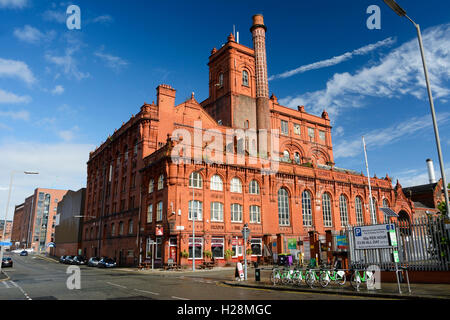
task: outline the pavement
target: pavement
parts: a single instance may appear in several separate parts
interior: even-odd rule
[[[270,281],[271,266],[261,266],[261,281],[255,282],[254,269],[252,265],[248,270],[248,281],[236,281],[233,276],[235,267],[216,267],[212,269],[196,269],[195,273],[190,268],[178,270],[148,269],[144,270],[136,268],[116,268],[117,271],[135,275],[173,276],[180,275],[184,277],[205,278],[213,280],[226,286],[238,288],[259,289],[269,290],[279,294],[282,292],[290,293],[294,292],[312,294],[320,294],[328,296],[338,296],[350,298],[359,297],[363,297],[375,299],[405,299],[434,300],[450,300],[450,284],[430,284],[410,283],[411,292],[408,291],[408,287],[406,283],[401,283],[401,287],[402,293],[399,292],[397,283],[381,283],[381,288],[376,290],[368,290],[363,284],[358,292],[351,286],[349,281],[342,287],[331,283],[328,287],[323,288],[318,284],[312,288],[305,284],[300,286],[294,285],[273,285]],[[36,255],[38,258],[59,264],[58,258]]]

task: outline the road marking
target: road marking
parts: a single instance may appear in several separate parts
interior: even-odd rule
[[[161,295],[158,293],[153,292],[137,289],[135,289],[133,290],[137,291],[150,294],[157,295]]]
[[[120,285],[109,282],[105,282],[107,283],[114,286],[120,287],[126,289],[127,287]]]
[[[13,281],[10,281],[13,285],[19,289],[25,296],[27,299],[28,300],[32,300],[26,292],[18,285]]]
[[[188,300],[190,299],[178,297],[175,296],[170,297],[174,299],[184,300]]]
[[[10,287],[7,283],[7,281],[3,282],[3,283],[6,288],[10,288]]]

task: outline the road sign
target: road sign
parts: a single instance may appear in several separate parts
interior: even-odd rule
[[[0,242],[0,246],[10,246],[13,244],[10,242]]]
[[[390,248],[388,233],[390,229],[390,224],[379,224],[381,225],[360,226],[354,228],[354,232],[355,246],[356,249],[365,249],[386,248]]]

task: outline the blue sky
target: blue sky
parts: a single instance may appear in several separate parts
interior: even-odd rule
[[[308,112],[319,114],[325,108],[332,118],[334,151],[336,166],[365,172],[361,135],[366,137],[371,176],[383,177],[387,172],[404,186],[427,183],[426,158],[433,158],[438,179],[440,175],[433,130],[415,30],[410,22],[397,16],[381,0],[313,1],[261,1],[256,2],[228,1],[154,1],[82,0],[71,2],[20,0],[0,0],[0,148],[2,155],[0,162],[0,208],[5,208],[10,170],[37,170],[40,176],[15,175],[11,208],[38,187],[79,189],[85,185],[87,155],[146,102],[156,101],[155,88],[162,83],[171,84],[177,91],[177,103],[181,103],[194,91],[198,101],[206,100],[208,93],[208,57],[213,47],[220,48],[235,25],[242,44],[252,47],[250,29],[253,13],[263,13],[267,28],[267,45],[269,88],[283,104],[292,107],[303,104]],[[398,0],[410,17],[421,25],[439,124],[442,148],[447,171],[450,167],[450,4],[442,0],[416,1]],[[68,30],[66,26],[66,9],[71,3],[81,7],[81,30]],[[381,8],[381,30],[369,30],[365,24],[369,16],[365,11],[372,4]]]

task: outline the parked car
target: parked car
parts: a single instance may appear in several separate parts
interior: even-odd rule
[[[25,250],[24,250],[20,252],[20,256],[28,256],[28,252]]]
[[[112,268],[117,266],[117,265],[114,259],[106,257],[103,257],[98,263],[98,267],[103,268]]]
[[[99,262],[101,259],[98,257],[91,257],[88,262],[87,265],[91,267],[97,267]]]
[[[60,263],[64,263],[66,256],[64,255],[60,257],[59,261]]]
[[[78,255],[76,257],[75,255],[72,261],[72,264],[77,265],[85,265],[87,262],[86,258],[84,256]]]
[[[74,256],[66,256],[63,263],[66,264],[72,264]]]
[[[2,260],[2,267],[13,267],[13,262],[11,258],[9,257],[4,257]]]

